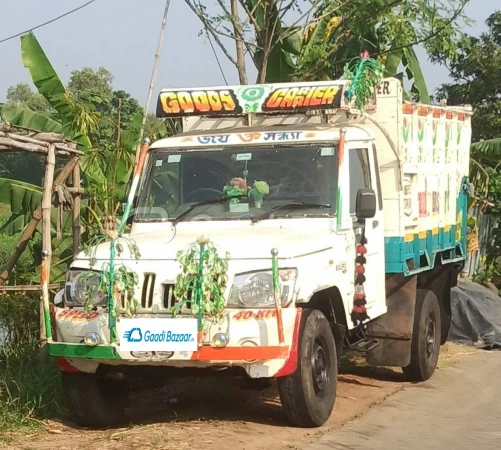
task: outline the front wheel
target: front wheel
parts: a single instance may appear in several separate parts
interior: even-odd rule
[[[300,427],[318,427],[324,424],[330,416],[335,403],[338,371],[335,341],[331,328],[324,314],[318,310],[304,309],[302,314],[299,338],[298,357],[298,363],[296,371],[289,376],[281,377],[277,380],[280,398],[284,412],[288,420],[292,425]]]
[[[125,383],[113,381],[105,378],[98,377],[94,374],[80,373],[73,373],[61,372],[62,378],[63,388],[70,412],[75,421],[81,426],[100,429],[119,425],[123,420],[128,399],[129,389]]]
[[[426,381],[432,376],[437,366],[440,349],[441,329],[440,309],[437,298],[431,290],[418,290],[416,294],[416,302],[414,323],[411,347],[411,360],[409,365],[403,368],[404,377],[409,381]]]

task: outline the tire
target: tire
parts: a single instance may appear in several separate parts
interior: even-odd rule
[[[404,375],[407,380],[418,382],[428,380],[433,374],[436,368],[440,351],[441,333],[441,324],[440,309],[437,298],[431,290],[418,290],[416,296],[416,305],[411,347],[411,360],[409,365],[403,368]]]
[[[80,373],[71,373],[61,372],[62,378],[63,388],[68,406],[73,419],[81,426],[98,429],[107,428],[119,425],[123,420],[125,411],[128,401],[129,388],[126,384],[98,377],[94,374]]]
[[[318,310],[304,309],[301,318],[298,353],[298,364],[295,373],[288,376],[278,378],[277,383],[282,406],[287,419],[293,426],[302,427],[318,427],[323,425],[331,415],[334,406],[336,395],[338,368],[335,341],[331,328],[324,314]]]

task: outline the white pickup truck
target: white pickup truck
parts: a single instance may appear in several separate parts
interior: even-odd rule
[[[71,265],[64,290],[57,297],[52,313],[53,338],[49,343],[50,354],[58,358],[70,410],[81,425],[99,427],[115,424],[122,419],[133,379],[166,378],[174,374],[231,371],[250,382],[276,379],[285,415],[294,426],[319,427],[330,417],[335,401],[338,364],[343,348],[365,352],[369,365],[400,366],[408,380],[427,380],[435,370],[440,348],[447,338],[451,320],[450,293],[466,255],[466,225],[472,109],[433,106],[406,102],[398,79],[383,79],[364,112],[353,110],[344,95],[349,82],[338,81],[164,90],[159,95],[157,117],[183,119],[183,133],[153,143],[143,153],[144,169],[136,172],[137,195],[133,210],[130,233],[122,237],[139,248],[140,258],[122,252],[114,261],[137,275],[134,292],[114,296],[115,306],[103,292],[88,298],[111,259],[109,242],[95,247],[92,258],[82,253]],[[191,285],[186,280],[189,255],[195,258],[206,249]],[[132,315],[127,316],[123,298],[138,299]],[[188,286],[180,294],[179,282]],[[212,264],[221,264],[217,275]],[[203,269],[213,274],[203,278]]]

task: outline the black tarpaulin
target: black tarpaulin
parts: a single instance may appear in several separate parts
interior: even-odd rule
[[[452,322],[448,340],[457,343],[469,345],[478,345],[485,349],[501,349],[501,297],[497,296],[490,290],[476,283],[459,281],[457,286],[452,289],[451,296]]]

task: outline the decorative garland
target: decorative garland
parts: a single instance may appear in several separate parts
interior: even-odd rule
[[[345,92],[345,98],[349,104],[355,96],[355,107],[361,111],[363,111],[369,100],[374,94],[375,88],[380,82],[383,76],[385,66],[379,61],[370,57],[368,52],[364,50],[359,57],[355,58],[346,64],[344,70],[344,78],[351,81],[349,88]]]
[[[174,289],[174,297],[178,300],[171,310],[173,316],[179,313],[186,304],[191,303],[191,313],[198,318],[198,332],[202,331],[205,319],[210,318],[216,321],[220,320],[225,307],[224,292],[227,285],[228,275],[227,275],[229,255],[227,252],[225,259],[220,258],[214,245],[206,238],[201,236],[185,250],[178,252],[177,259],[181,266],[183,272],[178,275]]]
[[[104,234],[100,234],[90,239],[84,248],[84,254],[89,257],[89,265],[91,269],[97,264],[96,254],[98,246],[109,239],[110,245],[110,260],[101,267],[99,284],[95,287],[86,287],[84,294],[84,311],[87,315],[94,309],[93,297],[97,296],[106,296],[107,300],[107,308],[111,313],[112,320],[116,321],[121,303],[124,308],[126,317],[131,317],[136,313],[139,303],[134,296],[136,287],[138,283],[138,276],[136,272],[131,271],[122,264],[117,265],[115,259],[121,256],[124,250],[124,243],[128,249],[130,256],[136,259],[140,258],[139,248],[133,240],[123,237],[119,237],[117,231],[109,231]],[[82,275],[84,281],[95,275],[92,271]],[[123,295],[122,301],[117,300]]]
[[[367,244],[367,240],[365,236],[364,228],[362,228],[361,238],[356,250],[357,255],[355,260],[356,264],[355,271],[356,275],[355,282],[355,291],[353,304],[353,308],[351,314],[351,319],[355,327],[360,325],[369,318],[366,307],[367,302],[363,284],[366,282],[365,272],[366,256],[367,250],[364,244]],[[365,227],[364,223],[363,227]]]

